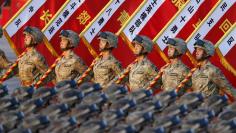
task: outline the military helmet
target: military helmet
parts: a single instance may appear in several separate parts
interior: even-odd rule
[[[3,33],[2,27],[0,27],[0,39],[2,37]]]
[[[150,53],[151,52],[153,47],[153,43],[151,39],[146,36],[139,35],[135,35],[137,36],[133,39],[133,42],[137,42],[139,44],[143,46],[144,50],[141,52],[146,53]]]
[[[62,30],[60,33],[60,37],[64,37],[68,39],[73,47],[77,47],[79,43],[79,37],[77,33],[71,30]]]
[[[32,27],[29,26],[25,27],[25,28],[23,32],[25,35],[27,33],[33,36],[34,40],[37,44],[42,42],[43,40],[43,36],[44,36],[40,29],[39,29],[35,27]]]
[[[100,32],[98,35],[98,39],[102,39],[107,40],[108,44],[109,44],[110,48],[117,48],[118,41],[118,37],[114,34],[112,32],[106,31],[104,32]]]
[[[194,48],[198,48],[196,47],[204,49],[207,55],[209,56],[213,56],[215,51],[215,49],[213,43],[207,40],[203,40],[199,39],[195,42],[194,47]]]
[[[187,50],[187,46],[185,41],[179,38],[169,38],[167,42],[167,45],[170,46],[174,47],[178,52],[180,54],[185,54]]]

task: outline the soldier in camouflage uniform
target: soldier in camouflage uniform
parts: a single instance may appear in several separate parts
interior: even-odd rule
[[[34,83],[36,83],[40,76],[47,71],[48,67],[46,63],[45,59],[36,49],[37,44],[41,43],[43,40],[43,34],[38,28],[32,27],[26,27],[23,32],[25,36],[24,41],[26,49],[27,47],[27,52],[19,59],[18,66],[14,72],[9,78],[12,76],[14,76],[15,73],[18,73],[22,86],[29,86]]]
[[[102,56],[102,57],[97,60],[93,68],[94,80],[94,82],[99,83],[102,87],[106,89],[109,82],[110,83],[120,72],[121,74],[122,68],[120,63],[112,54],[112,50],[117,47],[118,40],[117,36],[110,32],[106,31],[107,32],[100,32],[98,36],[98,38],[100,41],[99,46]]]
[[[9,67],[11,66],[12,62],[11,62],[7,59],[5,54],[3,50],[0,49],[0,76],[5,73],[4,72],[3,70],[5,70]],[[0,38],[1,38],[3,34],[2,29],[0,26]]]
[[[128,81],[129,86],[132,91],[137,91],[145,86],[154,78],[158,71],[155,65],[154,65],[148,60],[147,56],[152,50],[153,46],[153,42],[149,38],[145,36],[141,36],[137,35],[134,39],[132,43],[134,44],[134,53],[137,57],[137,63],[133,64],[129,73]]]
[[[87,67],[82,59],[76,55],[73,51],[74,48],[78,46],[79,41],[79,37],[76,32],[69,30],[62,30],[61,33],[60,37],[61,37],[60,47],[63,52],[63,56],[64,55],[61,60],[59,60],[55,68],[56,80],[56,82],[59,82],[65,80],[78,80],[79,76],[87,69]]]
[[[196,59],[200,65],[198,69],[193,73],[192,78],[192,89],[197,92],[201,92],[205,94],[207,96],[221,93],[221,90],[223,90],[229,93],[229,94],[233,94],[234,97],[236,97],[235,89],[232,87],[220,70],[220,69],[213,65],[209,60],[210,57],[213,56],[215,51],[214,46],[210,41],[206,40],[198,40],[194,45],[196,52]]]
[[[168,43],[167,41],[168,49],[168,57],[170,60],[170,64],[166,67],[161,68],[161,70],[159,70],[163,72],[161,79],[161,83],[162,87],[160,87],[164,90],[169,90],[176,89],[176,88],[180,83],[187,75],[189,73],[189,69],[180,59],[182,55],[186,53],[187,47],[185,42],[184,41],[184,40],[177,38],[169,38]],[[188,82],[185,87],[186,88],[192,87],[191,86],[191,82]]]

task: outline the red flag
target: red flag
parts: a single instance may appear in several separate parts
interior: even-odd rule
[[[42,29],[64,2],[64,0],[57,0],[56,4],[54,0],[44,0],[36,1],[38,0],[34,0],[32,1],[28,1],[16,14],[3,28],[4,29],[4,33],[7,39],[11,46],[15,51],[18,54],[22,53],[25,50],[24,43],[23,31],[25,26],[32,26],[37,27],[40,29]],[[55,58],[48,49],[44,44],[41,44],[37,46],[38,51],[41,53],[46,57],[49,64],[53,62]]]
[[[200,20],[198,19],[202,20],[208,13],[215,4],[216,6],[216,4],[218,0],[210,0],[206,1],[188,1],[178,13],[174,16],[169,24],[156,36],[154,40],[160,48],[167,55],[166,42],[168,39],[169,38],[178,37],[184,39],[182,40],[186,40],[189,35],[194,31],[194,25]],[[193,65],[187,56],[184,56],[182,57],[185,63],[191,67],[193,67]]]
[[[62,52],[59,46],[60,40],[59,35],[61,30],[64,29],[68,29],[76,31],[79,34],[93,19],[99,12],[109,1],[107,0],[102,0],[104,1],[98,0],[89,1],[83,0],[72,0],[67,2],[66,2],[61,9],[62,10],[59,10],[57,14],[47,26],[45,26],[43,30],[46,37],[49,42],[58,54],[61,54]],[[84,45],[80,43],[78,47],[75,50],[78,55],[88,64],[90,64],[94,57],[91,54],[88,48]]]
[[[234,82],[236,78],[236,64],[234,60],[235,59],[236,47],[235,48],[236,42],[236,25],[235,22],[233,26],[231,26],[231,29],[227,31],[220,41],[217,42],[217,46],[216,51],[217,55],[215,55],[215,59],[213,59],[214,61],[217,60],[217,65],[221,68],[228,79],[230,79],[231,82],[234,86],[235,88],[235,82]],[[226,71],[227,70],[229,71]]]
[[[161,30],[172,17],[177,13],[178,9],[178,7],[182,6],[185,2],[183,1],[177,4],[170,0],[159,0],[161,1],[153,0],[149,0],[151,1],[147,1],[145,5],[140,9],[138,13],[136,13],[130,21],[128,25],[124,28],[122,32],[123,35],[126,39],[129,44],[137,34],[144,35],[145,35],[153,39],[157,33],[159,33]],[[160,55],[156,50],[156,46],[153,51],[149,54],[149,59],[156,65],[160,68],[162,66],[166,63],[160,56]],[[168,13],[166,13],[166,9],[168,9]]]
[[[109,31],[115,33],[119,31],[119,30],[125,23],[129,18],[129,17],[139,6],[143,1],[141,0],[128,0],[130,1],[124,0],[120,0],[118,1],[112,1],[109,5],[104,8],[102,12],[98,15],[96,20],[87,28],[83,31],[83,36],[85,43],[90,44],[96,51],[98,54],[99,50],[98,41],[96,36],[99,31]],[[117,48],[113,51],[114,56],[124,65],[123,62],[125,62],[129,59],[127,58],[128,56],[130,61],[134,59],[132,51],[130,50],[128,46],[123,44],[119,44]]]
[[[231,15],[235,13],[236,6],[235,2],[231,2],[226,0],[222,0],[224,1],[220,1],[220,4],[212,10],[212,11],[202,22],[197,30],[192,34],[188,40],[188,47],[191,53],[193,53],[194,48],[193,47],[194,42],[195,44],[196,39],[204,39],[209,40],[215,44],[225,33],[227,28],[228,30],[235,22],[235,15]],[[234,85],[232,86],[236,86],[235,80],[235,76],[224,67],[222,65],[218,56],[213,56],[215,57],[211,58],[212,63],[219,67],[223,72],[228,80]],[[229,54],[231,53],[232,54],[230,49],[230,53],[225,56],[227,59],[227,56],[231,57],[233,56]],[[233,62],[229,62],[231,63],[232,66],[233,64]],[[230,57],[229,59],[228,57],[229,61],[231,61]]]

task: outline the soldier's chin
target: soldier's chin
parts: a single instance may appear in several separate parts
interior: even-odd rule
[[[33,44],[26,44],[25,42],[25,47],[33,47],[35,45]]]
[[[200,62],[205,60],[207,58],[201,57],[196,57],[197,62]]]
[[[170,55],[172,56],[168,56],[169,59],[175,59],[177,57]]]

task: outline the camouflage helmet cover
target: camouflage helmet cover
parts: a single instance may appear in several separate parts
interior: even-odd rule
[[[100,32],[98,35],[98,39],[102,39],[107,40],[107,41],[111,48],[117,48],[118,40],[118,38],[114,33],[107,31],[103,32]]]
[[[196,41],[194,45],[194,48],[198,48],[196,47],[204,49],[207,55],[209,56],[213,56],[215,52],[215,49],[213,43],[207,40],[200,40],[200,39]]]
[[[77,47],[79,43],[79,37],[77,33],[71,30],[62,30],[60,33],[60,37],[64,37],[68,39],[73,47]]]
[[[151,39],[146,36],[141,35],[137,35],[133,40],[133,42],[136,42],[142,46],[143,46],[144,50],[141,52],[146,53],[150,53],[151,52],[153,47],[153,43]]]
[[[34,40],[37,44],[41,43],[43,40],[44,35],[43,34],[40,29],[39,29],[35,27],[32,27],[29,26],[25,27],[25,28],[23,32],[25,35],[27,33],[33,36]]]
[[[167,42],[167,45],[173,47],[177,50],[179,54],[185,54],[187,50],[187,46],[185,41],[179,38],[169,38]]]

